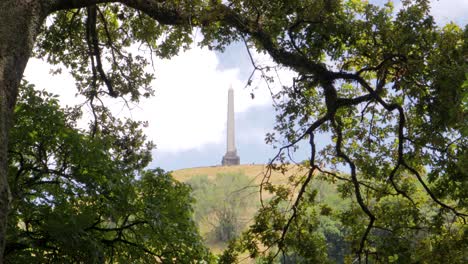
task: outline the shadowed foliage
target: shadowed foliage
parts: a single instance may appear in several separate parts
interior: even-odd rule
[[[128,120],[123,122],[110,116],[101,123],[102,132],[93,136],[76,127],[76,120],[80,115],[79,109],[60,109],[56,97],[46,92],[35,91],[31,85],[25,84],[21,90],[15,110],[15,125],[11,131],[9,178],[12,194],[11,210],[5,255],[5,263],[111,263],[190,262],[194,260],[202,261],[210,258],[208,251],[203,245],[192,218],[193,211],[191,207],[190,187],[174,180],[171,175],[161,170],[144,170],[150,160],[151,143],[146,142],[139,123]]]

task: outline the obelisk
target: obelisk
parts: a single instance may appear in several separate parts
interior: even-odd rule
[[[234,110],[234,91],[231,84],[231,86],[228,91],[228,100],[227,123],[227,150],[222,160],[222,166],[240,165],[240,159],[238,155],[237,156],[237,151],[235,145],[235,133]]]

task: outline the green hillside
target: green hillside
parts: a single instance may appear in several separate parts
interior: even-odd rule
[[[260,164],[258,165],[218,166],[189,168],[173,171],[172,174],[177,180],[187,183],[193,187],[193,195],[196,200],[194,205],[195,215],[195,219],[199,227],[201,233],[213,253],[219,254],[225,249],[226,243],[229,239],[238,235],[244,230],[253,222],[253,218],[260,205],[260,197],[259,186],[267,171],[266,165]],[[272,171],[270,177],[270,182],[276,185],[287,184],[289,176],[294,174],[303,175],[297,166],[289,166],[288,171],[284,174],[277,171]],[[270,198],[271,194],[267,193],[263,193],[264,200]],[[249,263],[248,258],[242,263]]]
[[[227,240],[231,236],[225,234],[223,238],[219,238],[214,234],[221,224],[223,218],[222,214],[236,213],[230,217],[235,219],[233,223],[224,225],[231,225],[233,229],[231,235],[235,235],[248,226],[252,219],[258,207],[260,199],[259,192],[259,186],[266,170],[265,165],[239,165],[237,166],[221,166],[201,167],[191,168],[173,171],[172,174],[177,180],[190,184],[194,190],[194,198],[197,200],[194,206],[195,212],[195,217],[201,233],[205,239],[206,243],[214,253],[220,253],[224,250]],[[274,173],[273,178],[276,184],[286,180],[287,177],[278,173]]]

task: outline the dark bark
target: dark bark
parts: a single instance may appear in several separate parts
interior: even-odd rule
[[[40,4],[41,1],[23,0],[2,0],[0,3],[0,263],[3,263],[3,255],[5,247],[5,239],[10,198],[10,194],[7,177],[8,161],[7,149],[8,147],[8,133],[9,129],[12,124],[12,116],[17,97],[18,89],[25,68],[33,47],[35,38],[44,19],[44,10]]]

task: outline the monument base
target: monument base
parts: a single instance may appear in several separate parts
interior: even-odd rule
[[[223,157],[222,161],[222,165],[225,166],[239,165],[240,164],[240,160],[239,156],[237,156],[236,152],[227,152]]]

